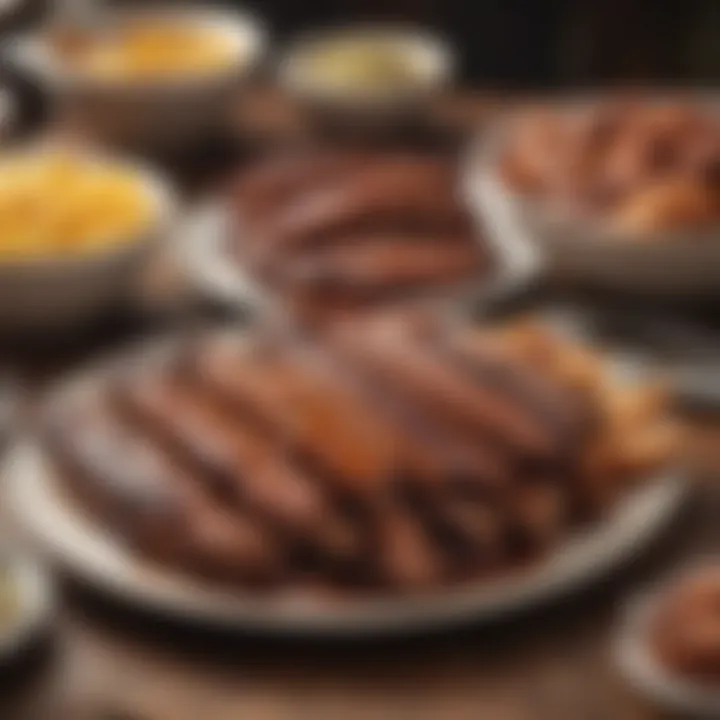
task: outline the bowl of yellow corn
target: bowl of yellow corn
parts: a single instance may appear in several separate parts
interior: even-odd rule
[[[189,142],[226,121],[239,92],[258,64],[266,45],[266,34],[260,23],[245,13],[199,5],[183,5],[173,8],[150,5],[127,10],[101,11],[93,15],[92,22],[54,24],[30,36],[17,40],[12,51],[15,60],[38,79],[55,101],[58,112],[75,126],[90,130],[99,140],[130,149],[156,149]]]
[[[171,225],[174,203],[169,187],[156,175],[134,164],[73,149],[43,146],[15,150],[0,156],[0,328],[54,328],[86,320],[127,299],[147,260]]]

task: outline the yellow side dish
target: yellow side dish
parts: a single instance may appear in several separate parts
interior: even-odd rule
[[[177,76],[202,74],[222,70],[231,66],[238,52],[233,38],[215,28],[183,22],[145,20],[117,28],[107,35],[86,41],[81,52],[75,52],[72,59],[75,66],[86,75],[108,81],[144,80]]]
[[[414,68],[400,48],[391,44],[368,40],[364,42],[344,43],[339,42],[318,52],[312,59],[314,63],[313,69],[319,78],[338,83],[346,82],[358,87],[396,86],[403,83],[412,82],[415,78]]]
[[[19,153],[0,160],[0,259],[31,257],[49,255],[66,255],[101,250],[116,244],[132,241],[151,222],[153,214],[153,199],[138,174],[122,166],[65,152],[48,151],[24,154]]]
[[[389,93],[413,86],[423,79],[422,68],[418,67],[415,57],[406,46],[393,38],[375,37],[364,37],[360,35],[324,40],[298,60],[304,66],[303,71],[322,87],[347,92],[376,93]]]

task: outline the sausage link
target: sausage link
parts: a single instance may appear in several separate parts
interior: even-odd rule
[[[302,540],[334,555],[351,554],[355,541],[351,529],[340,519],[327,502],[318,486],[295,467],[291,466],[273,444],[218,408],[204,393],[172,378],[151,377],[145,385],[137,383],[127,391],[125,401],[135,416],[142,418],[147,425],[170,440],[174,448],[196,464],[206,478],[213,482],[218,497],[258,514],[281,534]]]
[[[386,237],[375,235],[369,238],[353,238],[296,258],[287,258],[282,266],[281,280],[293,287],[307,290],[313,293],[332,293],[372,298],[407,292],[414,289],[424,291],[468,279],[483,269],[485,264],[479,248],[469,235],[457,235],[427,239],[414,236],[399,236],[392,234]]]
[[[276,577],[283,561],[273,537],[250,517],[228,513],[202,490],[193,476],[139,432],[118,421],[104,401],[61,414],[61,421],[50,433],[51,447],[67,471],[64,475],[82,497],[87,498],[103,520],[142,552],[150,556],[227,581],[265,581]]]
[[[418,413],[433,413],[449,426],[479,438],[490,436],[523,456],[550,460],[558,451],[552,435],[545,426],[532,420],[511,398],[489,385],[479,385],[460,375],[432,354],[423,346],[412,346],[406,339],[387,336],[377,339],[362,333],[355,333],[351,327],[348,331],[334,333],[334,342],[341,352],[360,361],[370,374],[384,381],[403,401],[415,406]]]
[[[281,248],[286,251],[315,245],[361,228],[384,226],[395,223],[402,227],[424,230],[431,226],[448,230],[455,228],[467,229],[470,220],[456,194],[454,172],[448,164],[426,159],[403,159],[394,162],[380,163],[358,172],[344,182],[297,199],[266,227],[264,241],[270,252]]]

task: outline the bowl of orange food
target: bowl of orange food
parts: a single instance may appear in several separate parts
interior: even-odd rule
[[[52,97],[58,110],[74,126],[90,132],[100,140],[123,147],[143,149],[182,145],[224,123],[240,89],[256,67],[266,45],[266,35],[258,21],[243,13],[192,5],[173,8],[149,5],[141,8],[113,11],[98,11],[84,21],[73,20],[55,24],[17,42],[13,51],[16,61],[39,80]]]
[[[43,146],[16,150],[0,157],[0,225],[4,229],[0,238],[0,327],[14,329],[47,329],[64,328],[93,318],[129,297],[144,265],[170,226],[173,206],[172,193],[162,179],[137,165],[107,157],[63,148]]]
[[[538,265],[558,280],[595,289],[681,296],[716,295],[720,273],[720,107],[714,97],[687,94],[668,97],[653,96],[617,97],[552,103],[506,117],[478,146],[479,150],[471,159],[468,185],[473,204],[489,215],[505,241],[522,240],[539,259]]]
[[[621,672],[632,688],[658,708],[678,717],[717,718],[720,713],[720,634],[717,627],[720,614],[720,568],[716,557],[703,559],[631,601],[624,615],[615,646],[616,661]]]

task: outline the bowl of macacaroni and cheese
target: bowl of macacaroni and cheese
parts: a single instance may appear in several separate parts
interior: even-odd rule
[[[255,19],[242,13],[193,5],[170,9],[151,6],[130,10],[99,13],[92,23],[76,27],[65,25],[51,27],[17,41],[13,53],[17,62],[37,78],[53,98],[60,113],[76,126],[89,130],[100,140],[125,147],[145,149],[185,143],[225,120],[243,84],[257,66],[266,45],[265,31]]]
[[[10,152],[0,158],[0,270],[0,328],[61,328],[90,319],[127,298],[146,261],[169,227],[172,217],[173,200],[169,188],[160,178],[138,166],[106,157],[63,148],[37,147]]]

